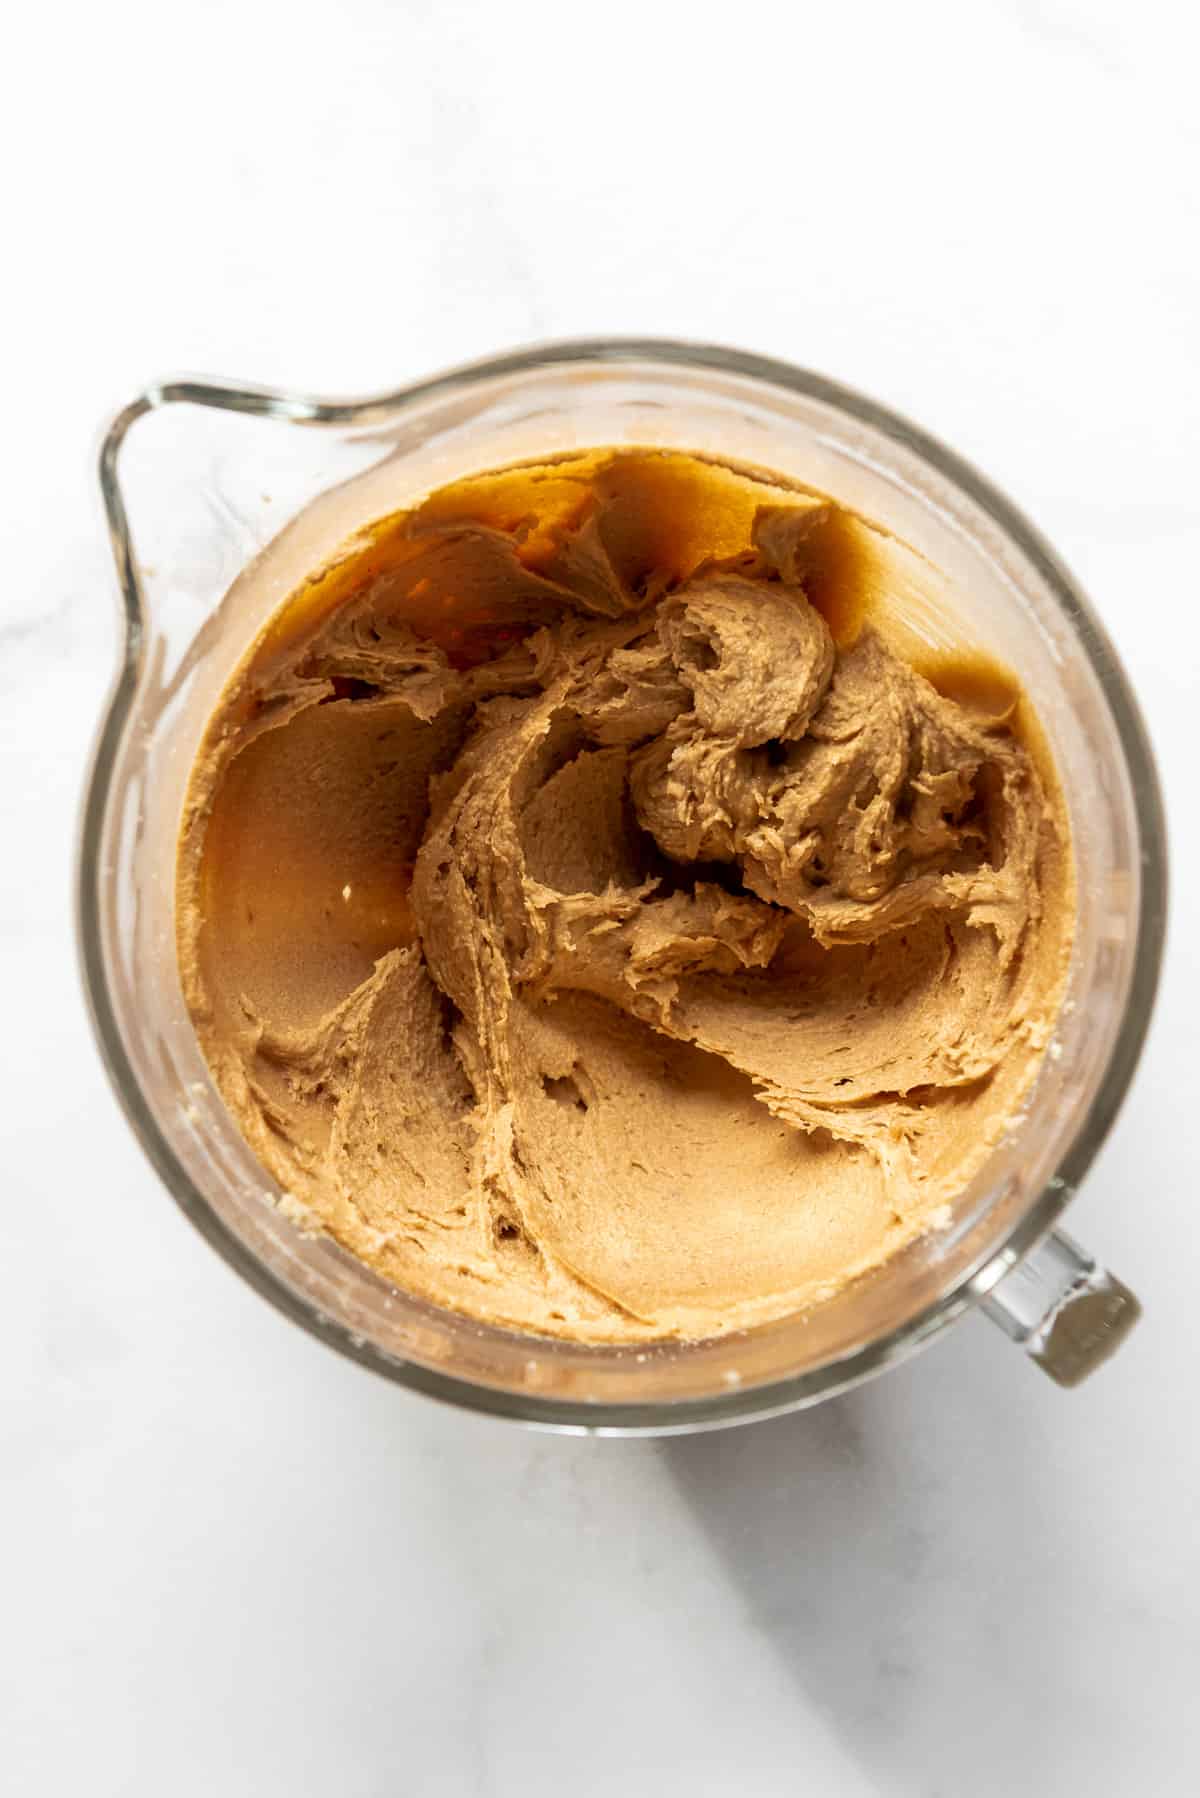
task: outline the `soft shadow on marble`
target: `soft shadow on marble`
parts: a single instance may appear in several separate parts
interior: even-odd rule
[[[1097,1716],[1092,1693],[1104,1678],[1096,1620],[1115,1605],[1095,1543],[1081,1544],[1046,1451],[1045,1415],[1027,1369],[982,1338],[983,1324],[968,1323],[917,1361],[816,1410],[722,1433],[664,1441],[660,1448],[675,1484],[707,1536],[752,1628],[770,1643],[806,1700],[816,1703],[880,1792],[928,1795],[1017,1789],[1033,1763],[1049,1773],[1044,1755],[1066,1759],[1075,1729],[1091,1733],[1116,1726]],[[963,1756],[969,1743],[980,1761],[975,1774]]]

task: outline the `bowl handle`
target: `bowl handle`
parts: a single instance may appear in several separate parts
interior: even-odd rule
[[[997,1284],[981,1302],[981,1310],[1030,1356],[1057,1384],[1069,1388],[1081,1383],[1120,1346],[1142,1314],[1138,1299],[1123,1282],[1103,1268],[1064,1231],[1055,1230]]]

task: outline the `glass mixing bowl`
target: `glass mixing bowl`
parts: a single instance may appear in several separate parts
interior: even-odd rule
[[[100,474],[124,606],[124,654],[101,728],[85,804],[79,875],[80,935],[85,986],[101,1051],[123,1109],[154,1167],[189,1218],[239,1273],[299,1325],[397,1383],[486,1412],[571,1431],[668,1432],[730,1423],[816,1402],[898,1361],[978,1304],[1064,1385],[1080,1380],[1123,1336],[1139,1312],[1131,1293],[1053,1226],[1077,1189],[1126,1092],[1147,1027],[1159,968],[1165,909],[1165,841],[1160,796],[1144,726],[1114,651],[1083,595],[1030,523],[974,470],[904,420],[814,374],[747,354],[673,341],[593,341],[542,346],[474,364],[377,398],[343,403],[185,379],[154,386],[117,416],[103,443]],[[909,622],[935,646],[972,640],[1016,668],[1041,716],[1064,782],[1078,870],[1078,918],[1067,1004],[1025,1113],[963,1194],[953,1221],[810,1313],[710,1342],[589,1348],[487,1327],[398,1292],[326,1238],[305,1234],[276,1204],[280,1191],[248,1150],[208,1076],[182,999],[173,943],[175,844],[186,781],[206,720],[245,649],[276,606],[361,525],[471,471],[593,444],[674,445],[772,469],[828,492],[886,526],[944,574],[955,603]]]

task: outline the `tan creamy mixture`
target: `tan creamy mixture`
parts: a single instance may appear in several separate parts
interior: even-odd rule
[[[888,645],[885,536],[822,496],[677,452],[604,450],[461,481],[376,527],[283,607],[227,689],[193,771],[180,848],[178,938],[185,992],[212,1072],[247,1141],[304,1214],[399,1287],[490,1322],[597,1342],[712,1335],[811,1306],[943,1219],[1028,1092],[1061,999],[1073,908],[1065,813],[1025,699],[988,663],[920,673]]]

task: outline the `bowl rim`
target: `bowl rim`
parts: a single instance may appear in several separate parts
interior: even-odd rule
[[[84,795],[75,880],[77,942],[86,1002],[102,1061],[121,1107],[145,1154],[183,1213],[236,1272],[283,1314],[338,1352],[398,1384],[456,1406],[558,1432],[615,1435],[681,1434],[774,1416],[840,1393],[916,1352],[983,1298],[1055,1225],[1102,1145],[1127,1093],[1149,1029],[1161,966],[1167,902],[1167,842],[1161,791],[1145,721],[1118,656],[1090,603],[1061,560],[1024,513],[969,462],[906,418],[838,381],[780,360],[714,344],[672,339],[630,337],[555,340],[472,361],[391,391],[358,399],[324,399],[292,391],[181,377],[153,383],[113,418],[101,440],[98,473],[122,603],[123,651],[100,721]],[[148,635],[148,616],[118,473],[120,450],[135,421],[169,404],[191,404],[317,427],[368,427],[393,421],[399,411],[504,377],[590,363],[724,374],[804,397],[843,412],[914,454],[971,500],[1030,562],[1070,623],[1100,686],[1114,723],[1133,797],[1141,871],[1137,931],[1124,1010],[1100,1078],[1050,1181],[1034,1198],[998,1248],[907,1321],[846,1355],[777,1381],[691,1398],[630,1402],[582,1401],[491,1387],[393,1356],[308,1301],[255,1256],[191,1181],[146,1101],[121,1033],[109,983],[100,928],[101,851],[116,768],[135,699]]]

